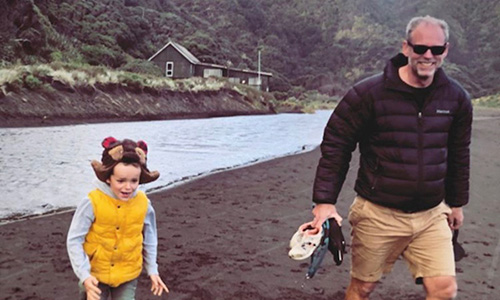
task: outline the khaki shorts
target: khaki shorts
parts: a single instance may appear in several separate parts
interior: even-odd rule
[[[396,260],[401,256],[405,259],[415,280],[419,283],[423,277],[446,276],[455,276],[455,266],[452,242],[452,232],[448,225],[447,216],[451,213],[451,209],[443,202],[434,208],[422,212],[412,213],[407,213],[375,204],[357,195],[350,209],[348,219],[352,227],[351,236],[352,261],[351,270],[351,277],[367,282],[377,282],[386,273],[390,272]]]

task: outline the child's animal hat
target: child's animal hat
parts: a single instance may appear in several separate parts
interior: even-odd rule
[[[93,160],[91,164],[99,180],[106,182],[111,175],[115,166],[120,162],[127,163],[138,163],[141,167],[140,184],[152,182],[159,178],[159,171],[149,171],[146,164],[147,160],[147,153],[148,151],[147,144],[142,140],[135,142],[129,139],[117,140],[113,137],[107,137],[101,143],[104,148],[101,161]]]

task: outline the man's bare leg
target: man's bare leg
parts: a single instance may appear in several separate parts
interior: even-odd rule
[[[345,299],[348,300],[368,300],[371,293],[375,288],[377,283],[373,282],[365,282],[358,279],[354,278],[351,277],[351,280],[346,292]]]
[[[453,276],[438,276],[434,277],[425,277],[423,280],[425,290],[427,294],[426,300],[445,300],[454,299],[457,294],[457,287],[456,278]]]

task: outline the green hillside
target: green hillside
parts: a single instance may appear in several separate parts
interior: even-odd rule
[[[283,92],[313,90],[332,96],[340,96],[349,85],[361,78],[380,71],[386,60],[398,51],[404,34],[404,28],[411,16],[428,14],[446,19],[451,27],[451,50],[445,66],[449,74],[457,79],[476,97],[498,93],[500,85],[500,41],[495,30],[500,22],[500,0],[419,0],[201,0],[28,0],[22,1],[0,0],[0,66],[61,62],[76,65],[102,65],[116,70],[162,75],[147,59],[171,39],[185,46],[202,61],[257,69],[257,50],[262,52],[263,71],[274,73],[271,85],[273,91]]]

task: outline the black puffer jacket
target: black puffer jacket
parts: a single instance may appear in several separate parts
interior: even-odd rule
[[[375,203],[409,212],[421,211],[436,206],[444,199],[449,206],[456,207],[464,206],[468,201],[469,183],[469,149],[471,133],[472,109],[470,98],[463,88],[440,69],[436,72],[432,88],[421,110],[413,97],[413,90],[399,79],[398,68],[406,64],[408,59],[400,54],[389,61],[383,73],[371,77],[355,85],[340,102],[331,117],[325,129],[323,141],[321,145],[322,157],[319,163],[314,184],[313,199],[314,203],[330,203],[335,204],[348,170],[352,152],[359,142],[360,161],[355,190],[361,196]]]

